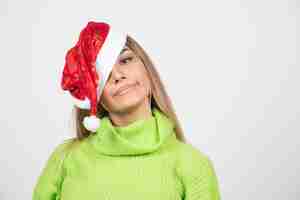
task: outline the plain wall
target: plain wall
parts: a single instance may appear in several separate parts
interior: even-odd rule
[[[1,129],[0,200],[8,200],[31,199],[32,191],[42,168],[54,147],[67,138],[76,136],[71,124],[71,107],[70,100],[60,89],[60,79],[66,51],[74,45],[82,28],[89,20],[104,21],[109,18],[129,32],[145,49],[153,60],[173,101],[177,113],[188,139],[212,159],[219,181],[222,199],[239,200],[267,199],[278,200],[285,199],[294,200],[299,199],[300,167],[299,155],[300,151],[300,84],[299,25],[300,3],[296,0],[265,0],[157,1],[31,1],[1,0],[0,5],[0,71],[1,110],[0,123]]]

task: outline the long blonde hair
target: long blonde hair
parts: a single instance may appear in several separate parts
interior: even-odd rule
[[[189,143],[188,142],[185,137],[181,126],[177,117],[170,98],[167,93],[165,88],[157,71],[155,68],[153,63],[143,48],[139,45],[137,41],[133,39],[130,35],[127,35],[126,46],[130,49],[140,58],[144,65],[148,74],[150,80],[151,86],[151,94],[152,92],[151,101],[151,108],[156,107],[161,111],[167,116],[175,122],[175,131],[177,139],[185,143]],[[79,108],[74,105],[72,113],[74,113],[75,123],[76,136],[75,140],[81,140],[87,137],[92,133],[86,129],[84,127],[82,123],[84,117],[89,115],[89,110],[84,110]],[[97,108],[97,112],[98,110],[97,117],[101,118],[108,115],[107,111],[103,107],[99,101]]]

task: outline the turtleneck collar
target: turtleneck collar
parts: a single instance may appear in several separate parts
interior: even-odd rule
[[[101,119],[101,124],[96,133],[92,135],[90,140],[92,144],[96,150],[103,154],[115,156],[128,155],[135,155],[148,153],[153,152],[159,148],[166,140],[170,136],[174,136],[171,138],[175,138],[174,125],[173,121],[157,108],[153,107],[151,116],[147,118],[137,120],[125,126],[114,126],[110,118],[106,116]]]

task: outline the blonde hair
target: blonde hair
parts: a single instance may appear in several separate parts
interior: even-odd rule
[[[151,86],[151,108],[156,107],[172,120],[175,122],[175,131],[177,139],[185,143],[188,143],[185,137],[181,126],[177,117],[170,98],[167,93],[165,88],[157,71],[155,68],[153,63],[143,48],[139,45],[137,41],[133,39],[130,35],[127,35],[126,46],[131,50],[140,58],[144,65],[148,74],[150,80]],[[89,110],[84,110],[79,108],[74,105],[72,112],[73,114],[74,112],[76,136],[75,140],[81,140],[87,137],[92,133],[85,128],[82,123],[84,117],[89,115]],[[97,108],[97,112],[98,110],[97,117],[101,118],[108,115],[107,111],[103,107],[99,101]]]

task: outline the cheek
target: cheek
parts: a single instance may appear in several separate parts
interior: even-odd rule
[[[143,86],[147,87],[149,84],[148,75],[146,70],[144,66],[141,62],[138,62],[130,66],[130,71],[127,71],[128,75],[128,78],[135,80],[142,84]]]
[[[100,101],[103,101],[101,102],[106,103],[108,101],[109,101],[110,96],[109,91],[107,88],[104,88],[103,92],[102,92]]]
[[[138,88],[139,90],[143,90],[146,94],[147,92],[150,88],[150,80],[149,80],[147,75],[146,72],[141,71],[137,74],[136,78],[137,77],[136,79],[138,84]]]
[[[146,95],[147,93],[147,87],[148,87],[145,81],[143,80],[137,80],[137,85],[135,89],[137,91],[135,92],[142,96]]]

